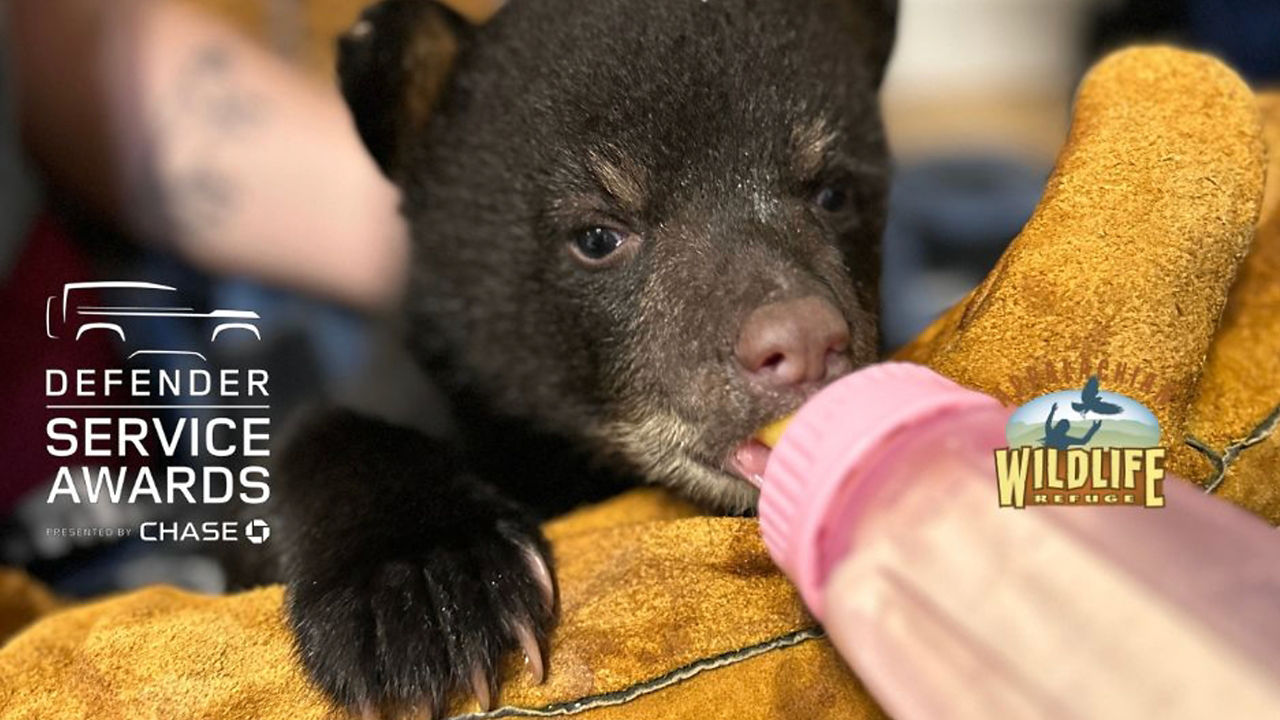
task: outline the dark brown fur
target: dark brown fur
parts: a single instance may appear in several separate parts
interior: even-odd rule
[[[388,0],[368,11],[360,31],[344,43],[340,75],[360,131],[384,170],[402,186],[415,252],[404,314],[413,355],[449,395],[459,437],[436,440],[346,411],[319,413],[303,423],[280,460],[275,491],[283,576],[303,661],[314,679],[340,703],[362,707],[438,709],[449,691],[470,686],[473,668],[491,684],[496,656],[515,645],[515,627],[531,627],[543,641],[555,614],[542,604],[527,552],[546,552],[536,520],[635,480],[667,483],[718,509],[740,513],[753,505],[756,491],[724,468],[729,453],[761,424],[797,406],[815,386],[762,390],[734,363],[734,341],[747,314],[766,303],[802,296],[820,296],[838,309],[849,325],[852,362],[872,361],[877,343],[878,242],[883,227],[887,166],[876,96],[892,36],[893,2],[879,0],[514,0],[485,28],[472,29],[430,0]],[[599,265],[584,263],[571,248],[579,234],[596,225],[624,233],[628,243]],[[426,77],[443,69],[405,56],[457,61],[448,84]],[[824,187],[848,198],[835,212],[814,203]],[[458,53],[423,51],[445,36]]]

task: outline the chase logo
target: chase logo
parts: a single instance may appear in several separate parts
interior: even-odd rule
[[[263,544],[270,536],[270,528],[266,521],[259,519],[254,519],[247,522],[245,528],[245,537],[253,544]]]
[[[1160,447],[1160,426],[1154,415],[1140,403],[1127,396],[1102,390],[1095,374],[1081,388],[1050,393],[1024,404],[1011,416],[1006,427],[1007,447],[994,452],[1001,507],[1021,508],[1030,505],[1136,505],[1161,508],[1164,503],[1161,487],[1165,450]]]

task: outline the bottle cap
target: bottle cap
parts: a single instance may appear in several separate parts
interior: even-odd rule
[[[822,588],[828,568],[822,566],[822,529],[836,494],[888,437],[942,413],[967,408],[1001,407],[999,400],[964,387],[923,366],[890,361],[866,367],[835,382],[810,399],[793,418],[768,459],[759,505],[761,533],[772,557],[798,587],[805,602],[819,620],[823,620]]]

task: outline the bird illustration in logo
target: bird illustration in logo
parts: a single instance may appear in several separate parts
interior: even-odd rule
[[[1119,405],[1101,400],[1099,392],[1099,378],[1095,375],[1089,378],[1081,392],[1081,402],[1071,402],[1072,408],[1079,413],[1083,419],[1089,411],[1099,415],[1112,415],[1120,413],[1122,409]]]

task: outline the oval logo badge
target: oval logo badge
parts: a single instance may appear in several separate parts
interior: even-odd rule
[[[1006,427],[1006,437],[1009,447],[1044,447],[1062,450],[1074,448],[1153,448],[1160,445],[1160,427],[1156,418],[1145,406],[1128,396],[1102,390],[1095,375],[1079,390],[1065,390],[1044,395],[1021,406],[1011,417]]]

